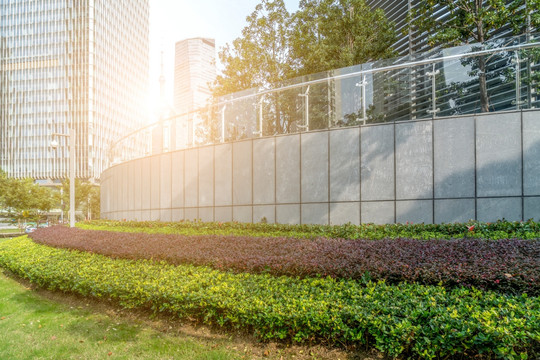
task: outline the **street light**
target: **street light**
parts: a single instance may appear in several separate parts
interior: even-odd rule
[[[69,156],[70,164],[70,197],[69,206],[70,204],[69,215],[70,227],[75,227],[75,164],[76,164],[75,160],[76,156],[75,151],[75,130],[70,128],[69,134],[65,134],[53,133],[52,135],[53,139],[50,144],[51,147],[55,149],[59,146],[58,141],[53,138],[56,137],[65,137],[69,138],[70,142],[70,152]]]

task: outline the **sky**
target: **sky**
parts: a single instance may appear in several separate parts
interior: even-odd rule
[[[172,105],[174,62],[174,49],[175,43],[184,39],[196,37],[208,37],[216,40],[216,54],[226,43],[230,43],[241,35],[241,31],[246,24],[246,17],[253,12],[260,0],[150,0],[150,83],[149,106],[152,115],[159,101],[159,80],[161,64],[161,50],[164,54],[164,67],[167,97]],[[299,0],[285,0],[288,12],[295,12],[298,8]]]

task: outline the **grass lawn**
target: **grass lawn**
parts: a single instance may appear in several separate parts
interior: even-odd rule
[[[370,357],[317,347],[310,348],[295,346],[291,347],[273,344],[258,344],[252,340],[228,335],[219,334],[202,327],[181,324],[163,319],[155,319],[149,320],[148,315],[123,310],[105,303],[61,293],[29,288],[30,284],[22,284],[10,277],[5,276],[0,268],[0,359],[259,359],[348,359],[352,356],[356,359],[374,359],[380,356]]]
[[[19,234],[17,233],[25,232],[18,229],[0,229],[0,234],[10,233],[14,233]]]
[[[106,358],[129,359],[228,359],[241,358],[242,354],[226,349],[226,342],[216,341],[212,344],[189,336],[178,336],[161,332],[139,321],[122,318],[118,315],[96,312],[95,305],[88,304],[80,305],[59,303],[45,297],[27,288],[2,274],[0,278],[0,359],[102,359]]]

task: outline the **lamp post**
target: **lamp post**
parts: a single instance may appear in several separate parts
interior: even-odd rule
[[[53,133],[51,137],[65,137],[69,138],[70,142],[70,151],[69,155],[70,165],[70,177],[69,175],[70,183],[70,199],[69,206],[70,204],[69,215],[70,227],[75,227],[75,166],[76,162],[75,145],[75,130],[70,128],[69,134],[65,134]],[[53,139],[50,144],[52,148],[58,148],[58,142]]]

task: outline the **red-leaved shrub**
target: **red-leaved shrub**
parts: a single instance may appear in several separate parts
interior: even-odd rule
[[[208,265],[218,269],[229,269],[241,272],[268,272],[275,275],[306,276],[329,276],[338,278],[369,279],[385,279],[392,283],[402,281],[436,284],[441,283],[447,286],[473,286],[483,289],[490,289],[508,293],[526,292],[535,297],[540,293],[540,240],[495,240],[463,239],[441,240],[385,239],[376,241],[368,240],[327,239],[259,238],[244,236],[193,236],[96,231],[56,226],[37,230],[30,235],[35,242],[56,247],[67,248],[97,253],[116,258],[162,260],[175,264],[188,263],[198,265]]]

